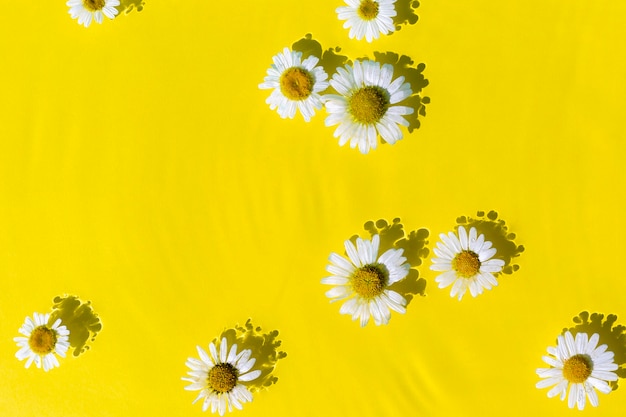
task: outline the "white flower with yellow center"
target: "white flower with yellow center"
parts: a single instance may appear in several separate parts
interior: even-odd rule
[[[15,337],[14,340],[20,348],[16,354],[16,356],[20,361],[26,359],[25,367],[28,369],[33,361],[38,368],[43,368],[45,372],[60,365],[55,354],[64,358],[69,348],[69,330],[63,325],[61,325],[61,319],[57,319],[52,326],[48,325],[50,314],[45,314],[34,313],[32,318],[27,316],[24,323],[17,331],[25,337]]]
[[[120,0],[68,0],[66,4],[70,8],[69,13],[73,19],[78,19],[78,23],[87,27],[91,24],[92,19],[101,24],[103,20],[103,16],[113,19],[118,13],[116,6],[120,5]]]
[[[569,408],[574,408],[575,403],[580,411],[585,407],[587,396],[592,406],[597,407],[599,402],[596,390],[608,395],[612,389],[606,381],[615,381],[619,378],[614,371],[618,369],[618,365],[614,361],[614,353],[607,350],[607,344],[597,346],[600,337],[596,332],[589,338],[586,333],[577,333],[575,339],[568,330],[564,336],[558,336],[557,347],[548,347],[547,351],[552,356],[543,356],[543,361],[552,367],[548,368],[537,368],[536,373],[543,379],[536,384],[537,388],[553,387],[546,393],[549,398],[559,395],[562,401],[567,395]]]
[[[209,343],[209,354],[198,345],[197,349],[200,359],[189,357],[185,364],[191,369],[188,373],[189,377],[182,377],[183,380],[193,383],[185,387],[186,390],[201,391],[193,403],[204,398],[202,409],[206,411],[210,405],[212,413],[218,412],[222,416],[227,411],[232,411],[233,407],[241,410],[243,403],[252,401],[252,394],[241,382],[252,381],[260,376],[261,370],[251,370],[257,359],[251,358],[252,350],[246,349],[237,354],[237,345],[233,344],[229,351],[226,338],[221,338],[221,344],[218,350],[213,342]]]
[[[320,59],[312,55],[301,61],[302,53],[285,48],[282,52],[273,57],[273,63],[268,70],[263,83],[259,84],[259,89],[274,89],[266,101],[271,110],[277,109],[278,114],[283,118],[293,118],[298,109],[306,122],[315,115],[315,110],[321,109],[323,105],[320,93],[327,89],[329,84],[327,80],[328,76],[321,66],[316,66]]]
[[[380,235],[374,235],[371,241],[357,238],[356,246],[348,239],[344,244],[349,260],[335,253],[331,253],[329,257],[330,263],[325,270],[334,275],[321,279],[322,284],[336,286],[326,292],[326,296],[332,299],[331,302],[349,298],[340,308],[340,314],[350,314],[353,320],[360,319],[360,325],[365,327],[372,316],[376,325],[387,324],[391,316],[390,309],[405,314],[406,298],[387,287],[405,278],[408,274],[410,267],[403,255],[403,249],[389,249],[378,258]]]
[[[331,86],[341,95],[329,94],[324,97],[327,111],[329,115],[325,121],[326,126],[339,125],[334,132],[334,137],[339,137],[339,145],[342,146],[349,141],[352,149],[358,147],[361,153],[366,154],[371,149],[376,149],[378,133],[388,144],[392,144],[404,137],[398,125],[408,126],[409,122],[402,116],[413,113],[414,109],[410,107],[394,105],[410,96],[412,92],[410,85],[404,82],[405,77],[401,76],[392,81],[394,68],[389,64],[383,64],[365,59],[364,61],[355,61],[353,66],[347,65],[343,68],[338,68],[330,81]]]
[[[486,241],[483,234],[478,236],[475,227],[470,228],[469,237],[463,225],[458,227],[458,236],[450,231],[448,235],[440,234],[441,241],[434,250],[436,257],[432,259],[433,265],[429,268],[434,271],[444,271],[435,280],[441,289],[453,284],[450,294],[451,298],[457,296],[460,301],[468,289],[473,297],[483,293],[483,289],[490,290],[493,286],[497,286],[498,282],[493,274],[501,271],[505,261],[498,259],[492,259],[497,252],[490,241]]]
[[[345,28],[350,28],[349,37],[359,40],[365,37],[368,43],[379,38],[380,34],[387,35],[395,30],[393,19],[396,15],[395,4],[396,0],[345,0],[346,6],[337,7],[336,11],[340,20],[346,20],[343,26]]]

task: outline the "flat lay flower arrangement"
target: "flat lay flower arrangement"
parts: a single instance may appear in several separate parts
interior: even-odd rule
[[[6,7],[0,40],[5,57],[0,150],[0,270],[5,289],[0,293],[2,382],[0,408],[3,415],[124,416],[136,415],[385,416],[426,415],[623,415],[622,379],[626,377],[626,328],[622,281],[606,256],[606,247],[623,253],[625,170],[621,97],[626,96],[626,60],[620,52],[626,5],[605,1],[595,4],[508,3],[432,4],[415,0],[332,0],[309,5],[280,0],[261,3],[211,3],[196,1],[167,5],[145,0],[70,0]]]

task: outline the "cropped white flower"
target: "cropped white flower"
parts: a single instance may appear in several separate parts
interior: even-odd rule
[[[307,123],[314,115],[316,109],[321,109],[323,105],[320,93],[327,89],[329,84],[327,80],[328,76],[321,66],[316,66],[320,58],[311,55],[301,62],[302,53],[297,51],[290,51],[286,46],[282,52],[273,57],[273,63],[268,70],[263,83],[259,84],[259,89],[274,89],[266,101],[272,110],[277,109],[278,114],[283,118],[293,118],[298,109]]]
[[[26,359],[25,367],[28,369],[33,361],[38,368],[42,368],[46,371],[60,366],[59,362],[55,355],[56,354],[64,358],[69,348],[69,330],[63,325],[61,325],[61,319],[57,319],[52,326],[48,325],[50,314],[45,314],[34,313],[32,318],[27,316],[24,323],[18,331],[25,337],[15,337],[14,340],[20,348],[16,354],[16,356],[20,361]]]
[[[337,7],[336,11],[340,20],[346,20],[343,26],[345,28],[350,28],[349,37],[359,40],[365,37],[368,43],[379,38],[380,34],[387,35],[395,30],[393,19],[396,15],[395,4],[396,0],[344,0],[348,6]]]
[[[330,298],[332,302],[350,297],[340,308],[340,314],[350,314],[353,320],[360,319],[360,326],[366,326],[371,315],[376,325],[387,324],[391,318],[390,308],[400,313],[405,313],[406,299],[398,293],[387,288],[392,284],[405,278],[408,274],[410,267],[403,255],[403,249],[389,249],[378,258],[380,235],[374,235],[371,241],[357,238],[356,246],[348,239],[344,244],[349,260],[335,253],[331,253],[329,257],[330,263],[325,270],[334,275],[321,279],[323,284],[336,286],[325,293]]]
[[[586,333],[577,333],[575,339],[568,330],[564,336],[558,336],[557,347],[548,347],[547,351],[552,356],[543,356],[543,360],[552,367],[548,368],[537,368],[536,373],[543,379],[536,384],[537,388],[553,387],[547,393],[549,399],[559,394],[562,401],[567,395],[569,408],[574,408],[575,403],[579,410],[584,410],[587,397],[592,406],[597,407],[599,402],[595,389],[607,395],[612,390],[607,381],[615,381],[619,378],[614,371],[618,369],[618,365],[614,361],[614,353],[607,350],[606,343],[597,347],[599,336],[596,332],[589,338]],[[566,393],[569,385],[569,394]]]
[[[91,24],[92,19],[101,24],[103,20],[103,16],[113,19],[118,13],[116,6],[120,5],[120,0],[68,0],[66,4],[70,8],[69,13],[73,19],[78,19],[78,23],[87,27]]]
[[[461,300],[468,288],[473,297],[483,293],[483,288],[488,290],[499,284],[493,274],[501,271],[505,261],[498,259],[492,259],[496,253],[496,249],[492,247],[492,243],[485,240],[483,233],[477,237],[477,231],[473,226],[470,230],[469,237],[463,225],[458,227],[458,238],[452,231],[447,234],[440,234],[441,241],[434,250],[436,257],[432,259],[433,264],[430,269],[436,271],[444,271],[436,279],[439,288],[444,288],[454,283],[450,293],[451,298],[457,296]]]
[[[219,353],[213,341],[209,345],[210,355],[198,345],[197,349],[200,359],[189,357],[185,364],[191,369],[188,373],[189,377],[181,378],[192,383],[184,388],[193,391],[201,391],[193,403],[204,398],[202,409],[206,411],[210,405],[212,413],[218,412],[222,416],[227,411],[232,411],[233,407],[241,410],[243,403],[252,401],[252,394],[241,382],[248,382],[257,378],[262,374],[260,370],[251,371],[257,359],[251,358],[252,350],[246,349],[237,354],[237,345],[233,344],[229,351],[226,338],[222,338]]]
[[[404,82],[404,77],[400,76],[392,82],[394,67],[389,64],[383,64],[365,59],[364,61],[355,61],[353,66],[348,65],[338,68],[330,81],[331,86],[341,95],[329,94],[324,97],[326,101],[326,108],[329,114],[325,121],[326,126],[339,125],[334,132],[334,137],[339,137],[339,145],[342,146],[349,141],[352,149],[358,147],[361,153],[366,154],[371,149],[376,149],[378,133],[388,144],[392,144],[404,137],[398,125],[408,126],[409,122],[402,116],[414,113],[414,108],[394,105],[410,96],[412,92],[410,85]]]

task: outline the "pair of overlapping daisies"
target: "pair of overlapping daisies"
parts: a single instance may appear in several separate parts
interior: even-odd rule
[[[402,116],[412,114],[415,110],[411,107],[397,104],[412,95],[411,85],[405,81],[403,76],[393,79],[394,66],[369,60],[356,60],[353,64],[338,68],[330,80],[322,67],[317,65],[319,58],[311,55],[302,61],[302,52],[291,50],[285,47],[282,52],[273,57],[273,64],[267,71],[267,75],[258,88],[273,90],[266,101],[272,110],[276,109],[281,118],[293,118],[298,110],[307,123],[324,104],[329,115],[324,122],[328,126],[338,125],[333,135],[339,138],[340,147],[349,142],[352,148],[358,148],[361,153],[366,154],[372,149],[376,149],[379,135],[389,144],[394,144],[404,136],[399,126],[409,126],[409,122]],[[322,94],[330,85],[339,94]]]

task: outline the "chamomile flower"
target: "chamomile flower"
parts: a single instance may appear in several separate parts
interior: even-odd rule
[[[46,371],[60,366],[59,362],[55,354],[65,358],[69,347],[69,330],[63,325],[61,325],[61,319],[57,319],[51,326],[48,323],[51,315],[45,314],[34,313],[32,318],[27,316],[24,323],[17,331],[25,337],[15,337],[14,340],[20,348],[16,354],[16,356],[20,361],[26,359],[25,367],[29,368],[33,361],[38,368],[42,368]]]
[[[403,279],[408,275],[410,267],[403,255],[403,249],[389,249],[378,258],[379,244],[380,240],[379,235],[374,235],[370,241],[357,238],[356,246],[348,239],[344,244],[349,260],[333,252],[329,257],[330,263],[325,270],[334,275],[322,279],[322,284],[333,285],[335,287],[327,291],[326,295],[332,302],[348,298],[340,308],[340,314],[350,314],[353,320],[360,319],[360,326],[366,326],[371,315],[376,325],[387,324],[391,316],[390,309],[405,314],[406,299],[398,293],[389,289],[390,285]]]
[[[69,13],[73,19],[78,19],[78,23],[88,27],[94,19],[97,23],[101,24],[103,20],[103,16],[113,19],[118,13],[116,6],[120,5],[120,0],[68,0],[66,4],[70,8]]]
[[[334,132],[334,137],[338,137],[340,147],[349,141],[352,149],[358,147],[361,153],[366,154],[371,149],[376,149],[378,133],[388,144],[392,144],[404,137],[398,125],[408,126],[409,122],[402,116],[413,113],[414,109],[410,107],[394,105],[413,94],[410,85],[404,82],[405,77],[401,76],[392,81],[394,68],[389,64],[383,64],[373,61],[365,60],[354,62],[353,66],[348,65],[338,68],[330,81],[331,86],[341,95],[329,94],[324,97],[327,111],[329,115],[325,121],[326,126],[339,125]]]
[[[241,410],[243,403],[252,401],[252,393],[241,382],[248,382],[257,378],[262,374],[260,370],[251,371],[257,359],[251,357],[252,352],[248,349],[237,352],[237,345],[233,344],[229,349],[226,337],[222,339],[218,350],[212,341],[209,345],[209,354],[198,345],[197,349],[200,359],[189,357],[185,364],[191,369],[188,373],[189,377],[181,378],[192,383],[184,388],[193,391],[201,391],[193,403],[204,398],[202,408],[204,412],[210,407],[212,413],[218,412],[222,416],[227,410],[232,411],[233,407]]]
[[[614,353],[607,350],[607,344],[597,346],[600,337],[596,332],[590,337],[585,333],[578,333],[574,336],[568,331],[563,335],[558,336],[557,347],[548,347],[547,351],[552,356],[543,356],[543,361],[552,367],[548,368],[537,368],[536,373],[543,379],[536,384],[537,388],[553,387],[546,393],[549,398],[559,395],[561,400],[568,398],[568,406],[573,409],[576,404],[579,410],[583,410],[588,399],[592,406],[597,407],[599,402],[596,390],[606,394],[610,393],[612,389],[606,381],[615,381],[619,378],[614,371],[618,369],[618,365],[614,361]]]
[[[451,298],[457,296],[460,301],[468,289],[473,297],[483,293],[483,289],[490,290],[493,286],[497,286],[498,282],[493,274],[501,271],[505,261],[498,259],[492,259],[497,252],[490,241],[486,241],[483,234],[478,236],[475,227],[470,228],[469,237],[463,225],[458,227],[458,236],[450,231],[448,235],[440,234],[441,241],[434,250],[436,257],[432,259],[433,264],[429,269],[444,272],[435,279],[441,289],[453,284],[450,294]]]
[[[396,15],[395,4],[396,0],[344,0],[348,6],[337,7],[336,11],[340,20],[345,20],[343,28],[350,28],[349,37],[359,40],[366,38],[367,42],[372,42],[373,39],[378,39],[380,34],[387,35],[395,30],[393,19]]]
[[[302,52],[292,51],[285,47],[283,51],[273,57],[273,63],[268,70],[263,83],[259,84],[259,89],[274,89],[266,100],[272,110],[277,109],[278,114],[283,118],[293,119],[298,109],[306,122],[315,115],[315,110],[321,109],[323,105],[320,93],[327,89],[329,84],[327,80],[328,76],[321,66],[317,66],[319,59],[312,55],[302,60]]]

